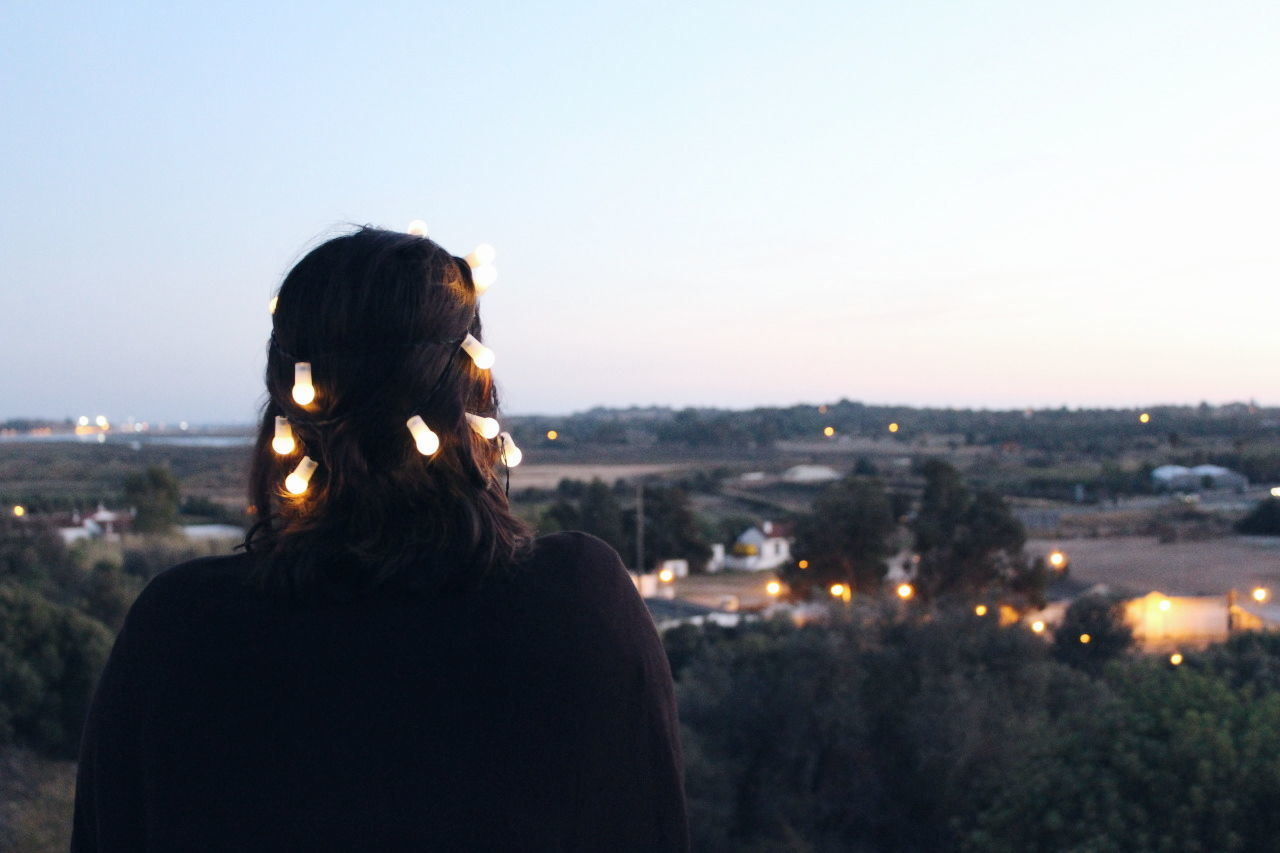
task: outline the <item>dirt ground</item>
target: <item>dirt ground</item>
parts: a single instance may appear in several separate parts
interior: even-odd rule
[[[1157,543],[1155,537],[1118,537],[1099,539],[1030,540],[1027,553],[1034,555],[1046,554],[1059,547],[1069,556],[1071,578],[1089,583],[1104,583],[1118,592],[1144,594],[1153,590],[1172,595],[1218,595],[1233,588],[1245,590],[1260,584],[1280,590],[1280,539],[1265,537],[1233,537],[1192,542]]]

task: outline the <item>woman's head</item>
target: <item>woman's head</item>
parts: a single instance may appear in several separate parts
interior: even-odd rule
[[[248,539],[249,550],[267,555],[266,569],[271,577],[297,588],[317,581],[359,586],[399,576],[432,588],[464,585],[495,565],[508,564],[527,542],[525,527],[512,516],[494,471],[501,460],[498,445],[469,429],[466,414],[494,417],[499,403],[489,370],[479,368],[460,347],[467,335],[482,337],[476,290],[468,264],[422,236],[366,228],[325,242],[302,259],[284,279],[276,304],[266,372],[267,395],[251,473],[251,500],[260,519]],[[304,494],[289,495],[283,481],[305,456],[319,463]],[[416,415],[439,437],[439,448],[429,457],[420,453],[406,422]],[[316,398],[304,407],[293,399],[296,363],[310,363]],[[277,455],[271,447],[278,415],[287,418],[298,447],[291,455]]]

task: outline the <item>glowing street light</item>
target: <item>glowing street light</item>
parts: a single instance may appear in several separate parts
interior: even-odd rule
[[[1182,653],[1174,652],[1170,657],[1169,662],[1174,666],[1179,666],[1182,664],[1184,659]]]
[[[984,604],[978,604],[974,609],[975,614],[980,617],[986,616],[988,612],[988,607]]]
[[[19,518],[23,517],[28,513],[25,507],[21,505],[13,505],[12,512],[13,516]]]
[[[658,579],[663,583],[672,583],[675,579],[675,574],[673,570],[669,568],[664,568],[658,572]]]
[[[1251,596],[1257,603],[1264,603],[1269,599],[1270,595],[1269,590],[1263,587],[1257,587],[1252,590]]]
[[[1089,644],[1092,639],[1091,635],[1087,633],[1082,633],[1079,637],[1079,642],[1082,644]]]
[[[829,592],[832,597],[839,598],[843,598],[848,591],[846,586],[841,583],[834,583],[829,588]]]
[[[1048,561],[1051,567],[1055,570],[1060,571],[1065,568],[1067,561],[1067,556],[1063,551],[1055,549],[1048,556]]]
[[[902,583],[896,587],[896,593],[900,599],[907,600],[911,598],[914,595],[915,591],[912,585],[908,583]]]
[[[1044,621],[1040,620],[1035,620],[1031,626],[1031,630],[1039,635],[1045,631],[1046,625]]]
[[[1142,412],[1139,417],[1139,423],[1146,424],[1150,422],[1151,418],[1150,414],[1146,412]]]
[[[559,432],[553,429],[546,432],[546,438],[551,441],[556,441],[559,437]]]
[[[1159,610],[1166,612],[1170,610],[1172,606],[1172,602],[1168,598],[1159,600],[1158,606]]]
[[[766,585],[766,591],[769,596],[776,597],[780,595],[782,591],[782,584],[776,580],[771,580]]]
[[[799,569],[804,570],[809,569],[809,561],[803,559],[799,561],[797,565]]]
[[[898,423],[893,422],[888,425],[888,431],[891,433],[897,433],[900,428]]]
[[[834,427],[830,426],[826,426],[823,430],[824,436],[829,437],[833,437],[836,431]]]

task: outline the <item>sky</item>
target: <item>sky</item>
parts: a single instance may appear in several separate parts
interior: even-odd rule
[[[598,405],[755,406],[838,400],[945,406],[1130,406],[1246,400],[1275,404],[1280,306],[1280,5],[1269,2],[731,2],[669,3],[11,3],[0,5],[0,344],[8,354],[0,378],[0,417],[105,414],[114,419],[250,422],[261,403],[269,298],[290,266],[321,240],[360,223],[399,229],[421,217],[439,243],[460,256],[482,241],[497,246],[499,278],[481,304],[508,413],[563,413]]]

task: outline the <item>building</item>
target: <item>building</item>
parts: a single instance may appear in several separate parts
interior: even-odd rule
[[[723,559],[724,568],[745,571],[767,571],[774,570],[791,561],[791,526],[765,520],[758,526],[751,527],[738,536],[730,551]]]
[[[1224,489],[1243,491],[1249,487],[1248,479],[1244,475],[1221,466],[1205,464],[1189,468],[1178,465],[1164,465],[1153,470],[1151,474],[1152,482],[1157,490],[1166,491],[1199,491],[1205,489]]]

